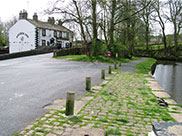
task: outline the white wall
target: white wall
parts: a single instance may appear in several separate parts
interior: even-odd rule
[[[11,27],[9,31],[9,45],[10,43],[9,52],[12,53],[24,51],[27,51],[33,49],[35,49],[35,26],[28,22],[29,21],[23,20],[19,20],[16,24]]]
[[[42,29],[39,29],[39,37],[40,35],[39,41],[39,45],[42,46],[42,40],[45,40],[46,42],[46,47],[47,45],[47,41],[51,42],[50,41],[50,39],[53,38],[56,40],[54,37],[54,30],[46,30],[46,36],[42,36]],[[71,37],[70,38],[69,36],[69,40],[60,40],[58,41],[62,41],[62,47],[65,48],[66,48],[66,43],[72,42],[72,39],[70,39]],[[62,37],[65,38],[66,38],[66,33],[64,32],[62,32]],[[59,38],[59,31],[57,31],[57,35]]]
[[[39,45],[42,46],[42,40],[46,40],[46,47],[47,45],[47,41],[49,41],[50,43],[50,39],[55,36],[53,35],[54,31],[52,30],[46,30],[46,36],[42,36],[42,29],[39,29],[39,33],[40,39],[39,37],[40,42],[39,40]]]

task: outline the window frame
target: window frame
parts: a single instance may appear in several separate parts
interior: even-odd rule
[[[42,29],[42,36],[46,36],[46,29]]]
[[[57,32],[58,31],[54,30],[54,37],[57,37]]]
[[[42,46],[46,46],[46,40],[42,40]]]
[[[70,33],[66,32],[66,38],[69,39],[69,34]]]
[[[59,38],[62,38],[62,31],[59,31]]]

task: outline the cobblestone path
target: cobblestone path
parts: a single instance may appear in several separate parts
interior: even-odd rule
[[[88,94],[86,97],[94,97],[90,100],[87,103],[78,114],[77,116],[72,117],[68,118],[64,116],[64,110],[51,110],[46,114],[28,126],[22,131],[17,135],[35,135],[58,136],[56,135],[65,136],[70,136],[73,130],[77,128],[99,128],[105,131],[109,135],[116,135],[133,136],[137,135],[144,136],[148,134],[148,132],[152,131],[152,122],[167,121],[175,121],[168,113],[169,113],[168,109],[164,107],[158,106],[156,98],[152,93],[152,90],[146,85],[147,81],[144,79],[148,76],[146,75],[135,73],[123,73],[119,72],[114,76],[110,79],[108,79],[109,83],[102,85],[102,89],[98,90],[92,89],[93,92]]]

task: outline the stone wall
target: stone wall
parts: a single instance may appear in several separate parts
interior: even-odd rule
[[[15,58],[27,56],[35,55],[49,53],[54,52],[52,51],[58,47],[43,47],[33,50],[21,52],[15,53],[8,54],[10,53],[0,55],[0,60],[10,59]]]
[[[86,48],[82,47],[75,47],[67,49],[63,49],[55,50],[54,52],[54,56],[59,56],[72,55],[79,55],[86,54]]]

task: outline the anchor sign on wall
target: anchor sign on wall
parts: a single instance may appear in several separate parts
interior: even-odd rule
[[[20,36],[20,40],[23,41],[24,41],[25,36],[26,37],[29,38],[29,35],[23,32],[21,32],[17,34],[16,38],[19,38]]]
[[[24,41],[24,37],[22,35],[20,38],[21,41]]]

